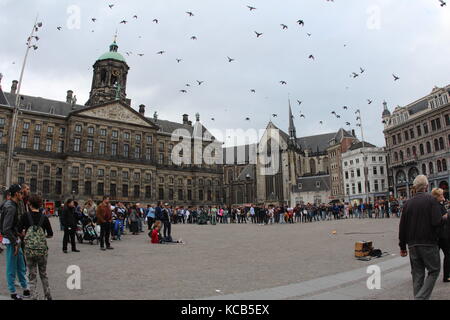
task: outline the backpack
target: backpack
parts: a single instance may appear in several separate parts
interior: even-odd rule
[[[38,224],[34,225],[32,218],[30,213],[28,211],[27,215],[30,223],[30,226],[26,233],[24,240],[25,244],[25,253],[26,257],[32,258],[45,256],[48,252],[48,248],[45,233],[42,227],[45,217],[46,216],[42,215]]]

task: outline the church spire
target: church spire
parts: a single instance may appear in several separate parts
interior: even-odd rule
[[[291,103],[289,98],[289,133],[290,139],[296,140],[296,129],[294,123],[294,117],[292,113]]]

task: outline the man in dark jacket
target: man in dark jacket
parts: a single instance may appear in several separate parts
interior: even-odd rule
[[[3,236],[3,243],[6,247],[6,278],[9,291],[13,300],[22,300],[22,297],[16,293],[15,282],[16,276],[17,276],[24,291],[23,293],[24,297],[31,297],[26,278],[26,269],[24,257],[20,242],[20,236],[18,212],[18,204],[22,199],[22,187],[19,185],[13,185],[9,188],[11,199],[4,203],[1,215],[0,222],[1,231]]]
[[[61,222],[64,229],[63,244],[63,252],[67,254],[67,248],[68,242],[70,237],[72,252],[81,252],[76,249],[75,235],[77,226],[78,217],[75,211],[75,205],[73,200],[70,199],[66,201],[61,217]]]
[[[105,196],[101,204],[97,208],[96,216],[97,218],[97,223],[101,226],[100,239],[100,247],[102,251],[108,250],[112,250],[109,239],[111,230],[112,214],[111,206],[109,202],[109,197]],[[106,249],[105,248],[105,242],[106,244]]]
[[[411,270],[413,280],[414,296],[416,300],[429,300],[440,271],[440,259],[438,242],[439,238],[438,233],[440,228],[447,216],[442,217],[438,202],[431,195],[426,193],[428,189],[428,181],[427,177],[423,175],[419,175],[414,179],[413,186],[416,194],[404,204],[403,211],[400,222],[399,233],[399,244],[401,251],[401,256],[405,258],[408,254],[406,245],[409,245]],[[428,270],[428,275],[425,280],[425,270]]]

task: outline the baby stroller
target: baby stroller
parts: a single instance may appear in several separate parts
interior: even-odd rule
[[[92,246],[93,245],[95,240],[98,245],[99,239],[98,234],[96,231],[95,225],[90,217],[85,216],[79,222],[77,228],[77,236],[79,243],[83,243],[84,240],[89,242]]]
[[[83,220],[83,240],[90,241],[88,242],[92,245],[93,245],[95,240],[97,245],[99,241],[99,237],[98,234],[96,230],[96,227],[93,221],[90,217],[85,217]]]

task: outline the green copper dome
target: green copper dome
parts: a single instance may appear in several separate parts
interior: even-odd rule
[[[102,55],[97,61],[107,60],[110,59],[117,60],[122,62],[126,62],[125,58],[119,53],[117,52],[118,48],[118,46],[116,42],[114,40],[114,43],[110,45],[110,51]]]

